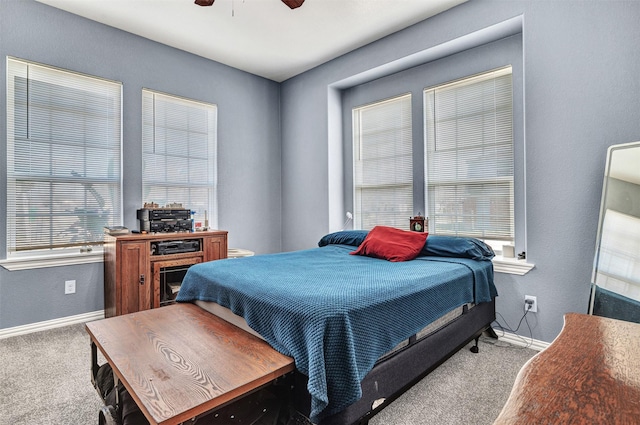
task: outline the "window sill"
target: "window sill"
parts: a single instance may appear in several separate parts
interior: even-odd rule
[[[91,252],[83,253],[73,253],[42,256],[38,256],[11,258],[0,261],[0,266],[10,271],[26,270],[33,269],[85,264],[103,262],[103,250],[94,248]]]
[[[501,256],[495,256],[492,260],[494,267],[494,271],[499,273],[503,273],[519,275],[524,275],[534,268],[536,264],[527,263],[526,260],[520,260],[513,258],[505,258]]]
[[[0,265],[9,271],[13,271],[52,267],[74,265],[103,262],[103,253],[101,249],[94,249],[91,253],[84,253],[62,254],[43,257],[31,257],[13,258],[4,260],[0,260]],[[528,263],[524,260],[520,260],[496,256],[492,261],[494,265],[494,271],[498,273],[503,273],[519,275],[524,275],[530,271],[536,265]]]

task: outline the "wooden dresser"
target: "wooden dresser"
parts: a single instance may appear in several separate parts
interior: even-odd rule
[[[608,424],[623,425],[640,424],[640,324],[589,315],[571,313],[566,315],[562,332],[549,347],[532,358],[520,371],[508,400],[494,425],[515,424],[554,424]]]
[[[186,269],[193,264],[227,258],[227,231],[205,231],[207,232],[179,233],[132,234],[114,236],[105,234],[104,255],[104,289],[105,317],[111,317],[156,308],[172,302]],[[177,253],[180,242],[192,247],[190,252]]]

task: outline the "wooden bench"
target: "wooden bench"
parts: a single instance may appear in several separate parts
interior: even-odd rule
[[[640,324],[575,313],[565,314],[565,322],[561,333],[549,347],[531,359],[520,371],[508,400],[494,425],[533,424],[640,424]]]
[[[253,391],[294,370],[294,360],[279,353],[262,340],[192,304],[176,304],[169,306],[110,318],[85,324],[91,339],[94,362],[97,347],[111,366],[116,378],[121,381],[149,422],[154,425],[172,425],[181,423],[233,401]]]

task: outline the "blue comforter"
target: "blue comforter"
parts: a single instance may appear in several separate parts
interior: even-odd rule
[[[256,331],[276,350],[294,358],[297,369],[308,377],[308,390],[311,395],[311,417],[313,421],[338,412],[361,397],[360,382],[383,354],[445,313],[466,303],[490,301],[497,294],[493,281],[493,270],[491,261],[425,256],[410,261],[394,263],[383,260],[347,254],[355,248],[347,245],[329,245],[324,247],[300,251],[215,261],[195,265],[189,268],[177,298],[177,302],[213,301],[244,317],[249,326]]]

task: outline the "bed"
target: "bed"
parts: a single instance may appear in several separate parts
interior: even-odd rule
[[[314,249],[208,262],[190,267],[182,283],[176,302],[192,302],[261,337],[279,352],[294,358],[296,367],[292,406],[317,424],[362,424],[423,376],[488,328],[495,317],[495,299],[497,292],[493,283],[492,250],[476,239],[418,235],[414,232],[399,231],[379,226],[371,231],[344,231],[325,235]],[[394,257],[399,250],[402,258]],[[408,257],[403,253],[413,250]]]

